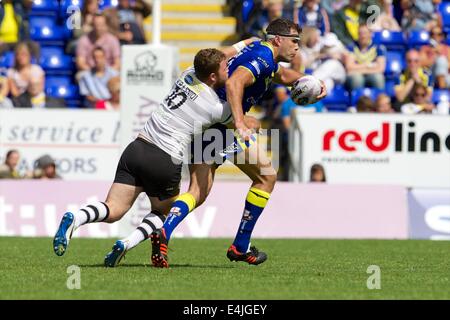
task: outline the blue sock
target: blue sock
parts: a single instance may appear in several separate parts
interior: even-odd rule
[[[163,226],[167,240],[169,240],[173,231],[184,218],[195,208],[196,202],[194,197],[190,193],[186,193],[179,196],[172,205],[171,209],[167,218]]]
[[[247,252],[249,248],[251,235],[256,223],[258,219],[265,207],[270,196],[270,194],[266,192],[253,187],[249,191],[246,199],[244,213],[237,233],[233,244],[239,252],[243,253]]]

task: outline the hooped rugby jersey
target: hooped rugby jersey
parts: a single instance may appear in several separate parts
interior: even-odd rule
[[[229,105],[224,99],[220,99],[218,95],[213,89],[202,82],[196,77],[194,68],[190,67],[182,73],[173,86],[170,92],[156,110],[153,112],[140,133],[161,149],[175,158],[179,160],[183,160],[189,143],[192,141],[193,137],[212,125],[218,123],[229,123],[232,119],[231,110]]]

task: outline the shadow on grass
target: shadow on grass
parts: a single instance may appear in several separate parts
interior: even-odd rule
[[[204,265],[182,264],[172,264],[171,263],[170,268],[194,268],[215,269],[227,269],[236,268],[233,266],[211,265]],[[153,266],[149,264],[126,264],[126,263],[120,265],[114,268],[152,268],[153,270]],[[77,265],[81,268],[103,268],[108,269],[103,265],[105,264],[85,264],[83,265]],[[154,268],[157,269],[161,269],[159,268]],[[110,269],[112,268],[107,268]]]

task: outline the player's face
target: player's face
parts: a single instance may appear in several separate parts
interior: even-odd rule
[[[224,86],[226,81],[228,78],[228,65],[226,60],[223,60],[220,64],[218,72],[216,74],[217,78],[215,87],[220,87]]]
[[[296,55],[299,48],[299,37],[298,33],[294,30],[291,30],[291,33],[292,37],[283,36],[279,36],[280,38],[279,56],[279,60],[285,62],[291,62],[294,58]]]

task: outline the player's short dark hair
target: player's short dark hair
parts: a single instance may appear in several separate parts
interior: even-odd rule
[[[226,59],[225,54],[221,51],[217,49],[211,48],[203,49],[199,51],[196,55],[194,59],[194,67],[196,76],[202,81],[204,81],[208,78],[210,74],[218,71],[221,62]]]
[[[280,18],[279,18],[269,23],[269,24],[266,29],[266,34],[277,35],[287,35],[291,34],[291,30],[296,30],[299,35],[302,31],[302,29],[299,25],[288,19]]]

